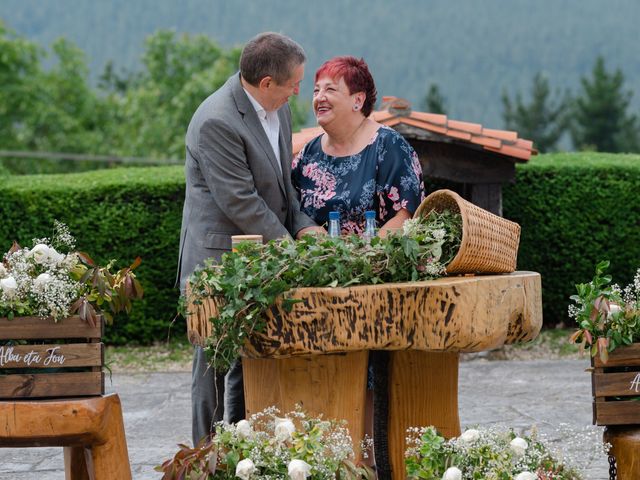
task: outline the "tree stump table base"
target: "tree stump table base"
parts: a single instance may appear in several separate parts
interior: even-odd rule
[[[611,450],[609,453],[616,459],[617,476],[617,480],[636,480],[640,479],[640,425],[625,426],[607,426],[603,436],[604,441],[611,444]]]

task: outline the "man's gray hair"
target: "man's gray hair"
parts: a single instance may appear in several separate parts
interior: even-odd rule
[[[273,32],[264,32],[251,39],[245,46],[240,57],[240,71],[243,79],[253,86],[257,86],[264,77],[271,76],[277,84],[281,85],[291,78],[294,68],[306,61],[306,57],[304,51],[300,45],[287,36]]]

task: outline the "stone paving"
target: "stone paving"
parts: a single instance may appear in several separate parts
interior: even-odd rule
[[[518,431],[528,429],[534,424],[555,445],[568,447],[568,456],[580,459],[581,463],[589,462],[584,478],[588,480],[608,480],[608,467],[605,455],[591,455],[601,440],[601,428],[591,427],[591,387],[589,374],[584,371],[588,366],[588,360],[570,360],[491,361],[481,360],[461,362],[459,378],[459,408],[462,427],[493,425],[512,427]],[[119,393],[123,404],[125,426],[132,470],[134,480],[157,480],[162,476],[152,468],[174,454],[178,443],[190,443],[190,372],[115,375],[107,391]],[[64,478],[62,448],[31,448],[27,449],[0,449],[0,480],[58,480]]]

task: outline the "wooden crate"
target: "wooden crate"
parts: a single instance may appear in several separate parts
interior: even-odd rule
[[[105,328],[102,316],[97,326],[93,327],[75,315],[55,323],[51,318],[29,317],[19,317],[12,319],[0,318],[0,399],[41,398],[51,398],[104,395],[104,376],[102,369],[104,362],[104,346],[101,340]]]
[[[640,342],[626,347],[620,347],[609,353],[607,364],[603,364],[598,355],[592,359],[592,387],[594,400],[593,405],[593,423],[599,425],[640,425]]]

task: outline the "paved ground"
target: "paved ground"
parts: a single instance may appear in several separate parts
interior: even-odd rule
[[[606,456],[593,454],[601,438],[601,429],[591,426],[591,394],[590,375],[584,372],[589,362],[585,360],[490,361],[478,360],[461,363],[459,381],[459,406],[462,427],[477,425],[507,425],[519,430],[527,429],[534,425],[555,444],[564,446],[568,456],[588,465],[583,478],[590,480],[608,480]],[[161,475],[152,468],[175,453],[177,443],[190,442],[190,372],[125,375],[115,375],[108,391],[118,392],[122,400],[127,439],[134,480],[160,479]],[[31,449],[0,449],[0,480],[56,480],[64,478],[62,450],[57,448],[35,448]]]

